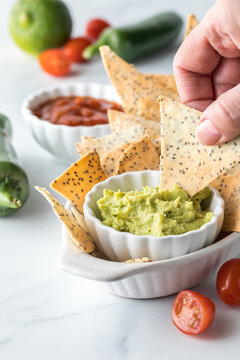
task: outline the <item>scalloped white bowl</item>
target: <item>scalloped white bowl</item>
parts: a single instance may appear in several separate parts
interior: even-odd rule
[[[91,235],[101,250],[113,261],[123,261],[130,259],[146,256],[153,260],[160,260],[178,257],[195,251],[212,244],[217,237],[221,229],[224,215],[224,202],[215,189],[211,188],[213,192],[210,209],[215,215],[209,222],[205,224],[199,229],[179,235],[170,235],[161,237],[136,235],[126,232],[121,232],[102,224],[100,211],[97,205],[97,201],[103,196],[103,189],[109,189],[115,191],[120,190],[125,192],[137,189],[140,190],[144,186],[156,187],[159,183],[159,171],[140,171],[138,172],[129,172],[124,174],[111,177],[104,181],[95,185],[86,197],[84,207],[84,213],[86,222]]]
[[[38,117],[33,114],[31,109],[51,99],[61,96],[88,96],[105,99],[111,101],[121,102],[115,90],[112,86],[108,85],[93,83],[75,83],[77,84],[65,85],[59,85],[42,89],[30,95],[22,104],[22,113],[27,125],[33,136],[40,146],[46,150],[58,160],[64,163],[70,164],[77,160],[79,157],[74,144],[81,141],[81,136],[99,137],[107,135],[111,132],[108,124],[97,125],[93,126],[78,126],[56,125],[38,118]]]

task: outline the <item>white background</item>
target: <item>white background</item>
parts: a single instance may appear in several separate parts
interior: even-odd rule
[[[14,1],[1,1],[0,22],[1,46],[0,51],[0,111],[10,117],[14,130],[14,145],[21,161],[29,176],[31,188],[31,194],[27,204],[17,213],[10,217],[0,219],[0,360],[73,360],[77,359],[88,360],[102,359],[106,360],[177,359],[224,359],[239,360],[240,309],[227,307],[218,299],[215,288],[215,276],[194,289],[207,295],[214,300],[217,310],[215,321],[205,333],[197,337],[190,337],[181,333],[172,325],[170,314],[174,296],[160,299],[144,301],[122,299],[105,293],[99,284],[63,273],[56,266],[61,247],[61,226],[46,201],[33,189],[34,185],[46,186],[66,168],[58,163],[47,153],[37,145],[25,125],[20,112],[21,104],[24,98],[41,87],[55,84],[85,81],[94,81],[108,83],[102,64],[98,58],[85,65],[77,66],[69,77],[57,79],[51,77],[41,71],[36,59],[27,55],[17,48],[9,37],[7,26],[10,8]],[[215,2],[208,0],[195,1],[189,0],[147,0],[122,0],[82,1],[72,0],[68,2],[74,18],[74,35],[81,35],[87,20],[95,16],[103,16],[115,25],[131,23],[166,9],[175,10],[186,19],[188,13],[194,12],[200,20],[206,11]],[[172,61],[177,45],[176,45],[152,57],[137,63],[137,68],[144,72],[172,73]]]

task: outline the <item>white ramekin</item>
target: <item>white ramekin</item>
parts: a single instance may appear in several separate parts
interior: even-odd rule
[[[57,86],[42,89],[30,95],[22,104],[22,114],[31,132],[38,144],[54,156],[55,158],[64,163],[70,164],[80,157],[79,156],[75,148],[75,143],[81,141],[81,136],[99,137],[107,135],[111,132],[109,124],[105,124],[93,126],[76,126],[56,125],[40,119],[33,114],[31,110],[33,108],[48,100],[61,96],[88,96],[105,99],[111,101],[121,102],[115,90],[112,86],[108,85],[93,83],[76,83],[76,84]]]
[[[240,233],[233,233],[207,247],[186,255],[171,259],[157,261],[149,263],[139,263],[131,264],[102,260],[80,251],[73,243],[64,227],[62,227],[62,237],[63,243],[62,250],[59,261],[59,267],[63,270],[74,275],[100,282],[106,290],[116,295],[131,298],[146,299],[160,297],[170,295],[184,289],[188,289],[200,283],[218,271],[221,265],[230,258],[240,256]],[[68,203],[68,209],[72,206]]]
[[[215,215],[209,222],[203,225],[200,229],[192,231],[179,235],[171,235],[162,237],[133,235],[127,232],[121,232],[102,224],[100,212],[96,202],[103,196],[103,189],[127,191],[138,189],[139,190],[144,186],[156,187],[159,183],[159,171],[140,171],[138,172],[130,172],[120,175],[111,177],[104,181],[95,185],[91,191],[86,196],[84,207],[84,213],[86,222],[90,233],[97,244],[106,255],[113,261],[123,261],[130,259],[147,256],[153,260],[160,260],[178,257],[196,251],[213,243],[220,231],[222,226],[224,214],[224,202],[216,190],[212,188],[213,194],[210,209]]]

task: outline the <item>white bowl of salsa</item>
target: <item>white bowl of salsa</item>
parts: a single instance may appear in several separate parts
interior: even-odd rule
[[[105,189],[111,190],[115,192],[119,190],[123,192],[128,192],[134,190],[140,190],[146,186],[155,187],[159,185],[159,171],[147,170],[148,171],[130,172],[111,177],[104,181],[95,185],[86,197],[84,207],[84,215],[90,233],[94,240],[102,251],[113,261],[125,261],[129,259],[147,257],[153,260],[161,260],[178,257],[196,251],[213,243],[217,237],[221,229],[224,215],[224,202],[215,189],[211,187],[212,193],[209,209],[214,215],[211,219],[199,228],[195,230],[185,232],[178,235],[157,236],[149,235],[138,235],[125,231],[120,231],[110,226],[103,224],[100,210],[97,203],[103,196]],[[138,206],[143,206],[141,202]]]
[[[119,98],[113,86],[94,83],[76,83],[76,84],[57,86],[42,89],[32,94],[23,102],[22,109],[22,113],[29,128],[38,144],[46,150],[58,160],[64,163],[69,164],[77,160],[79,156],[75,148],[75,143],[80,142],[82,136],[97,137],[105,136],[111,133],[107,118],[107,109],[121,109],[119,102]]]

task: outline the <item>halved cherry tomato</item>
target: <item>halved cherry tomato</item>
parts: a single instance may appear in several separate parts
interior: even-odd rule
[[[219,270],[217,275],[217,279],[216,283],[219,296],[223,302],[229,305],[236,306],[240,306],[240,258],[234,258],[224,263]]]
[[[86,35],[92,39],[93,40],[97,40],[102,32],[102,31],[108,27],[110,27],[110,24],[104,20],[99,18],[94,18],[89,21],[86,26]]]
[[[177,328],[186,334],[193,335],[198,334],[202,332],[207,329],[212,322],[214,318],[215,314],[215,306],[211,299],[208,298],[203,295],[193,291],[188,290],[184,290],[179,293],[176,298],[173,304],[172,311],[172,318],[173,322]]]
[[[64,51],[69,60],[73,62],[86,62],[86,61],[82,56],[82,54],[85,48],[91,44],[90,40],[85,37],[79,37],[71,39],[64,45]]]
[[[40,54],[39,58],[39,62],[43,70],[48,73],[54,76],[63,76],[69,73],[70,71],[71,63],[67,57],[62,49],[48,49],[50,50],[46,50]]]

